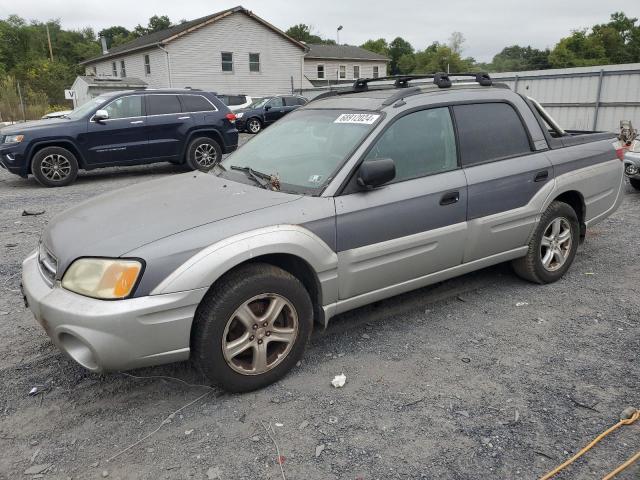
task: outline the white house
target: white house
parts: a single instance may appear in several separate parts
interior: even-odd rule
[[[315,87],[338,83],[350,83],[359,78],[374,78],[386,76],[389,59],[382,55],[352,45],[339,45],[307,44],[309,50],[304,59],[304,75]]]
[[[253,96],[290,93],[292,89],[311,86],[304,76],[304,57],[307,47],[243,7],[239,6],[141,37],[133,41],[106,51],[98,57],[84,61],[86,74],[98,77],[134,77],[143,80],[151,88],[181,88],[188,87],[224,93],[241,93]]]

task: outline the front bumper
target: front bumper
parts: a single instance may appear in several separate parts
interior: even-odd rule
[[[1,167],[7,170],[11,173],[25,177],[28,175],[26,157],[24,154],[24,146],[21,144],[7,144],[3,145],[0,145],[0,167]]]
[[[625,174],[628,178],[635,178],[640,179],[640,152],[631,152],[627,151],[624,156],[624,160]]]
[[[23,263],[22,284],[25,301],[37,320],[57,346],[79,364],[92,371],[120,370],[155,365],[188,359],[191,324],[198,304],[206,292],[206,288],[182,292],[112,301],[98,300],[79,295],[62,288],[59,283],[51,287],[44,281],[37,259],[37,252],[33,252]]]

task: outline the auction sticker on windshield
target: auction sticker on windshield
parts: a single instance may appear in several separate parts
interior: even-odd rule
[[[361,124],[369,125],[374,123],[380,116],[379,114],[342,114],[333,122],[336,123]]]

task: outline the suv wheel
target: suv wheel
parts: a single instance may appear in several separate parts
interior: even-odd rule
[[[206,137],[198,137],[191,141],[187,149],[187,155],[186,162],[187,166],[193,170],[198,170],[206,172],[212,169],[214,165],[222,160],[222,150],[219,144],[213,139]]]
[[[242,266],[224,276],[207,294],[196,311],[191,337],[191,355],[194,362],[208,378],[228,391],[241,392],[258,389],[274,382],[287,373],[302,356],[312,330],[313,312],[310,297],[301,282],[289,273],[272,265],[256,263]]]
[[[256,134],[260,132],[262,128],[262,123],[259,119],[254,117],[248,120],[246,126],[247,130],[252,134]]]
[[[634,178],[629,178],[630,183],[633,188],[637,190],[640,190],[640,179]]]
[[[528,251],[525,257],[513,261],[512,264],[517,275],[532,282],[543,284],[555,282],[563,276],[570,266],[574,259],[580,239],[580,230],[578,218],[572,207],[562,202],[554,201],[543,214],[530,242]]]
[[[51,187],[60,187],[69,185],[76,179],[78,172],[78,163],[76,158],[69,150],[59,147],[45,147],[37,152],[33,158],[31,168],[33,174],[37,181],[44,186]]]

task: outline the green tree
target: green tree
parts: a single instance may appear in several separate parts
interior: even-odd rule
[[[389,46],[386,40],[382,38],[375,40],[371,39],[359,46],[364,49],[389,57]]]
[[[499,53],[494,56],[490,66],[491,71],[503,72],[531,70],[546,69],[550,68],[549,59],[549,50],[541,50],[533,48],[529,46],[523,47],[516,45],[506,47]]]
[[[413,72],[416,66],[416,60],[414,54],[406,54],[401,56],[397,63],[398,73],[403,74],[408,74]]]
[[[404,55],[413,55],[414,49],[409,42],[400,37],[396,37],[389,45],[389,55],[391,59],[390,66],[390,70],[392,75],[400,73],[400,69],[398,65],[400,58]]]
[[[159,15],[155,15],[151,17],[150,16],[147,26],[145,27],[140,24],[136,26],[131,34],[134,38],[143,36],[148,34],[167,29],[173,26],[170,19],[167,15],[157,16]]]
[[[308,25],[300,23],[291,27],[287,29],[285,33],[292,38],[298,41],[310,44],[333,44],[337,43],[334,40],[322,38],[320,35],[312,33],[312,27]]]

